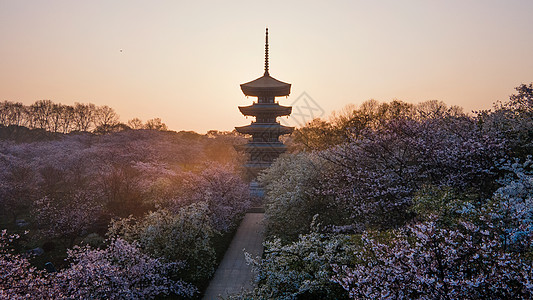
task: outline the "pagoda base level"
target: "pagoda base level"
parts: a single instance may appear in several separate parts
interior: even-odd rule
[[[264,190],[259,184],[257,181],[253,180],[254,181],[251,181],[249,186],[250,196],[253,198],[264,198]],[[255,207],[258,208],[263,208],[261,207]]]
[[[272,164],[272,162],[262,161],[261,162],[249,161],[244,166],[248,169],[264,169],[269,168]]]

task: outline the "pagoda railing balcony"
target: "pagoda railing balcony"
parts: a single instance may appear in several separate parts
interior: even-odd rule
[[[272,103],[260,103],[257,101],[253,101],[253,104],[279,104],[279,101],[275,101]]]
[[[278,121],[274,122],[276,123],[270,122],[266,122],[268,123],[263,122],[251,121],[251,124],[262,124],[273,125],[277,124],[280,125],[282,124]]]

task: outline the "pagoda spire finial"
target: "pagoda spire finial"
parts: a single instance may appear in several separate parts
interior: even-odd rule
[[[269,76],[269,53],[268,36],[268,26],[266,29],[265,46],[265,70],[264,74],[265,76]]]

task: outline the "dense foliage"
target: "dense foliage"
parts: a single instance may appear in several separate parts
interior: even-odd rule
[[[209,210],[205,202],[198,202],[182,208],[175,214],[165,210],[161,210],[147,214],[142,220],[136,222],[134,218],[121,219],[112,223],[109,233],[112,236],[121,236],[131,242],[138,242],[142,249],[146,252],[170,262],[180,262],[184,264],[183,270],[179,272],[181,276],[190,282],[210,278],[214,271],[215,263],[215,252],[211,240],[216,231],[212,228],[208,215]]]
[[[348,294],[339,285],[332,281],[334,274],[334,266],[348,264],[351,260],[351,253],[355,247],[351,236],[339,234],[326,234],[320,232],[319,224],[312,223],[312,232],[301,236],[293,243],[285,244],[279,239],[275,239],[265,242],[264,258],[247,256],[247,260],[251,263],[257,274],[258,289],[240,296],[245,299],[292,299],[299,298],[334,299],[345,298]]]
[[[344,266],[336,270],[340,273],[334,279],[350,292],[351,297],[358,299],[364,298],[455,299],[484,299],[488,298],[509,299],[525,299],[533,297],[533,270],[531,252],[533,245],[533,173],[530,166],[533,161],[529,160],[522,164],[515,163],[511,167],[513,174],[504,180],[505,185],[496,191],[492,199],[483,205],[456,202],[444,210],[435,211],[422,222],[407,226],[391,233],[392,237],[384,242],[374,237],[375,233],[365,232],[361,238],[361,246],[354,251],[357,264],[352,267]],[[452,223],[447,217],[450,212],[456,213]],[[438,203],[442,199],[435,199]]]
[[[414,105],[399,101],[380,103],[370,100],[358,107],[352,106],[326,120],[317,119],[298,129],[288,141],[294,151],[282,156],[258,178],[265,190],[267,239],[262,257],[246,257],[257,273],[256,287],[234,298],[255,299],[533,299],[533,84],[519,86],[507,102],[495,104],[494,109],[467,114],[434,100]],[[2,225],[15,232],[0,231],[0,298],[19,299],[33,298],[84,299],[88,298],[137,299],[164,297],[197,298],[216,267],[219,237],[230,234],[250,204],[248,188],[241,176],[242,155],[234,152],[234,145],[245,143],[241,136],[213,131],[206,134],[165,132],[159,119],[144,124],[136,118],[117,130],[107,130],[114,119],[112,110],[78,104],[70,108],[40,100],[29,107],[4,101],[0,106],[0,136],[9,128],[12,135],[25,134],[19,125],[57,133],[29,140],[11,136],[0,141],[0,201]],[[47,271],[42,270],[45,261],[53,261],[57,269],[47,263]],[[72,118],[56,114],[72,112]]]
[[[530,299],[533,295],[533,249],[532,172],[533,84],[519,86],[508,102],[495,104],[494,110],[481,111],[471,115],[437,101],[431,101],[415,105],[397,101],[381,104],[373,100],[335,115],[328,121],[314,120],[293,135],[296,153],[284,155],[259,178],[267,191],[266,210],[269,239],[265,244],[264,258],[250,259],[258,271],[257,289],[240,297],[257,299],[270,298],[299,299],[334,299],[350,297],[356,299]],[[312,220],[322,225],[313,229],[308,226]],[[338,292],[339,284],[348,294]]]
[[[153,298],[159,295],[168,295],[172,293],[176,295],[190,297],[197,292],[194,287],[180,280],[175,281],[169,278],[169,271],[179,266],[175,263],[164,263],[143,253],[137,246],[120,239],[113,239],[105,249],[94,249],[88,246],[75,248],[69,251],[68,259],[72,261],[69,267],[55,273],[47,273],[30,266],[28,259],[20,255],[11,253],[6,246],[18,236],[8,236],[5,230],[0,235],[0,272],[1,276],[0,287],[0,298],[5,299],[82,299],[95,298],[118,299],[142,299]]]
[[[12,232],[30,231],[9,245],[3,241],[10,238],[7,232],[3,233],[1,263],[14,269],[0,278],[0,289],[3,298],[18,297],[51,298],[115,298],[142,299],[165,295],[197,297],[214,271],[220,250],[216,253],[214,242],[222,240],[221,235],[230,235],[249,205],[247,185],[242,179],[239,167],[243,157],[234,150],[234,144],[244,143],[242,137],[230,133],[214,132],[204,135],[188,132],[174,132],[155,130],[128,130],[104,135],[87,133],[49,136],[32,142],[19,142],[15,139],[0,140],[0,222]],[[54,263],[57,272],[47,273],[40,270],[48,260]],[[23,256],[17,253],[29,251],[39,256]]]

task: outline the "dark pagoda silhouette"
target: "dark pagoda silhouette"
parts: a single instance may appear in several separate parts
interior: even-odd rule
[[[243,93],[247,96],[257,97],[257,101],[249,106],[239,106],[239,110],[243,115],[257,117],[250,125],[234,128],[240,133],[252,135],[252,139],[240,148],[250,155],[249,159],[245,166],[249,172],[251,179],[255,178],[260,171],[269,167],[276,158],[281,154],[286,151],[287,147],[279,139],[280,135],[288,134],[292,132],[294,128],[281,125],[276,119],[280,116],[287,116],[291,114],[292,107],[282,106],[275,101],[275,97],[289,96],[290,92],[291,84],[280,81],[270,76],[269,72],[268,47],[268,27],[266,31],[265,56],[265,62],[264,75],[257,79],[240,85]]]

